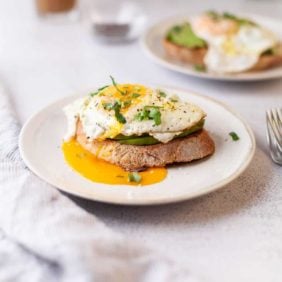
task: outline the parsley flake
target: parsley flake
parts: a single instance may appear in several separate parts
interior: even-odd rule
[[[162,97],[166,97],[168,95],[166,93],[160,90],[159,93],[160,96]]]
[[[137,98],[141,96],[141,95],[137,93],[133,93],[132,96],[132,98]]]
[[[122,102],[122,107],[127,107],[131,105],[131,100],[127,100]]]
[[[142,179],[141,175],[137,172],[130,172],[132,173],[128,173],[128,180],[129,182],[133,182],[140,183]]]
[[[238,141],[240,139],[238,135],[234,132],[230,132],[229,134],[231,137],[233,141]]]
[[[135,119],[139,121],[148,120],[154,120],[155,125],[160,125],[161,123],[161,116],[160,107],[154,106],[145,106],[142,111],[138,113],[135,117]]]
[[[123,124],[127,123],[126,122],[126,120],[124,116],[120,113],[121,105],[119,103],[115,103],[114,108],[113,107],[115,114],[115,118],[116,116],[117,121]]]
[[[120,113],[121,105],[117,100],[115,103],[104,103],[103,106],[105,110],[114,110],[116,119],[117,119],[117,121],[123,124],[127,123],[126,122],[126,120],[124,116]]]
[[[127,93],[123,91],[118,88],[117,84],[112,76],[110,76],[110,78],[112,81],[113,86],[115,87],[118,92],[122,95],[126,95]]]
[[[98,88],[98,90],[96,92],[90,93],[90,96],[93,97],[97,95],[103,90],[109,86],[110,85],[105,85],[105,86]]]
[[[194,66],[194,70],[200,72],[205,72],[206,70],[206,68],[204,64],[195,64]]]
[[[103,108],[106,110],[112,110],[114,105],[113,103],[103,103]]]

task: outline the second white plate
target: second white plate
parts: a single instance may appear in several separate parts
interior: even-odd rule
[[[148,29],[144,34],[141,41],[143,49],[148,56],[155,62],[160,65],[171,70],[186,74],[192,76],[201,78],[217,80],[240,81],[248,81],[272,79],[282,77],[282,66],[280,66],[261,71],[235,74],[220,74],[205,72],[198,72],[194,70],[193,65],[182,63],[167,57],[163,47],[162,42],[168,29],[174,25],[189,21],[189,16],[179,16],[164,20]],[[269,18],[251,14],[243,14],[251,19],[268,28],[272,31],[277,34],[282,42],[282,21],[280,20]]]
[[[189,91],[160,87],[168,92],[176,93],[184,100],[189,100],[203,108],[207,114],[206,128],[215,142],[216,148],[214,155],[206,159],[179,166],[168,167],[168,177],[163,182],[143,187],[109,185],[91,182],[74,171],[65,163],[61,149],[62,139],[66,130],[66,120],[61,108],[79,97],[67,97],[45,108],[30,118],[21,131],[19,143],[22,157],[29,168],[40,177],[51,184],[66,192],[89,199],[103,202],[120,204],[141,205],[167,203],[184,200],[208,193],[226,185],[240,175],[246,168],[252,159],[255,148],[255,140],[252,132],[248,125],[235,113],[228,107],[210,98],[188,92]],[[233,142],[229,135],[230,131],[235,131],[240,137],[239,141]]]

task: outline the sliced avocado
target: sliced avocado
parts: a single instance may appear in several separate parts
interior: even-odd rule
[[[153,145],[161,142],[157,140],[151,136],[146,136],[144,137],[140,137],[129,139],[121,140],[119,140],[117,141],[121,144],[132,145],[138,145],[142,146],[147,145]]]
[[[183,23],[185,24],[175,26],[170,29],[167,34],[166,39],[171,42],[181,46],[184,46],[190,48],[199,48],[206,47],[206,42],[195,34],[192,29],[190,24],[188,23]]]
[[[152,145],[160,143],[160,141],[149,135],[135,136],[125,136],[119,135],[119,139],[115,138],[114,140],[118,141],[120,144],[133,145],[138,145],[142,146],[147,145]],[[201,120],[198,124],[194,126],[189,129],[184,131],[179,135],[178,135],[174,138],[179,138],[187,136],[197,131],[202,129],[204,125],[204,120]],[[120,139],[123,138],[124,136],[124,139]]]

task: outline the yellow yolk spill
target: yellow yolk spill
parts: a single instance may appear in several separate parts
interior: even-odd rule
[[[109,103],[113,103],[117,101],[122,104],[120,111],[121,114],[125,114],[130,108],[135,106],[143,100],[147,95],[151,95],[153,90],[149,88],[139,84],[117,84],[116,86],[112,85],[107,87],[101,91],[99,95],[100,101],[100,107],[103,107],[103,104]],[[107,129],[104,134],[99,137],[100,140],[103,140],[107,138],[113,138],[121,132],[124,125],[116,121],[117,122]]]
[[[92,154],[86,150],[75,140],[71,140],[71,141],[63,143],[62,148],[66,162],[76,171],[83,176],[88,179],[95,182],[107,184],[124,185],[148,185],[160,182],[165,179],[168,171],[164,168],[150,168],[147,170],[139,173],[142,178],[141,182],[138,183],[134,182],[129,182],[128,177],[129,172],[128,172],[117,166],[97,158]]]
[[[118,84],[116,87],[112,85],[108,87],[101,91],[99,95],[102,97],[104,96],[105,98],[105,102],[107,102],[107,99],[111,99],[118,100],[122,103],[126,103],[130,102],[128,105],[121,109],[122,113],[126,112],[130,107],[139,103],[145,96],[151,94],[153,90],[142,85],[136,84]],[[117,89],[118,87],[119,91]]]

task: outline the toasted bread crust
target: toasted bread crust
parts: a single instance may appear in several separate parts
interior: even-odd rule
[[[196,64],[203,64],[204,62],[204,58],[206,54],[207,50],[207,48],[190,48],[178,45],[173,43],[166,39],[164,39],[163,42],[164,47],[167,55],[171,58],[185,63]]]
[[[274,55],[265,55],[261,56],[259,60],[255,66],[250,70],[253,71],[258,71],[268,69],[282,64],[282,43],[280,43],[276,50],[276,54]]]
[[[98,140],[88,141],[83,131],[81,124],[78,122],[76,139],[81,146],[99,158],[119,166],[128,171],[137,171],[145,169],[149,167],[162,167],[168,164],[183,162],[189,162],[206,157],[214,153],[215,146],[213,141],[205,130],[202,130],[186,137],[175,139],[165,144],[161,144],[142,146],[128,145],[120,144],[119,142],[111,140],[97,141]]]
[[[207,52],[207,48],[195,48],[195,49],[182,46],[175,44],[171,42],[166,39],[163,40],[163,45],[167,55],[171,58],[177,60],[181,62],[192,64],[204,64],[204,58]],[[271,68],[282,64],[282,42],[278,47],[277,54],[273,55],[262,55],[256,65],[248,71],[259,71]]]

